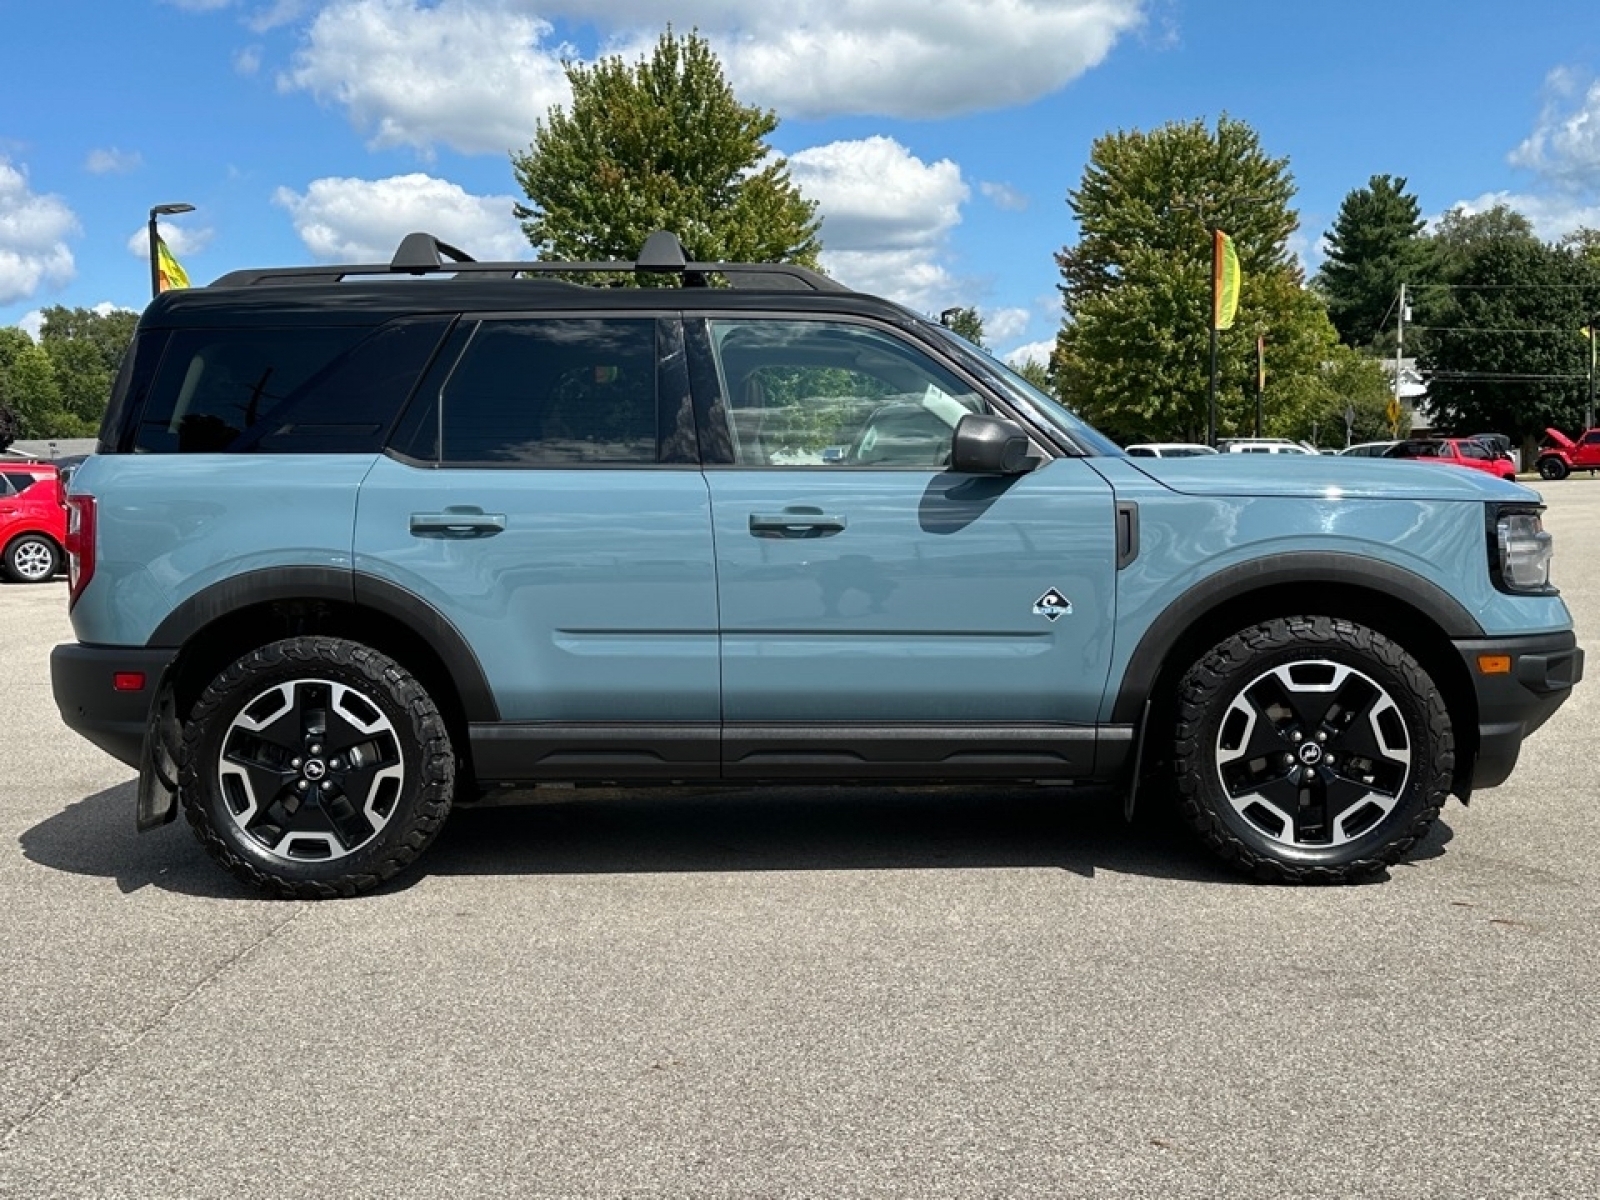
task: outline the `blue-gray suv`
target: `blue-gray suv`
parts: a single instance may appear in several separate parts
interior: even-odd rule
[[[204,847],[234,875],[278,896],[346,896],[388,881],[424,852],[454,805],[533,785],[1103,783],[1145,800],[1166,795],[1216,853],[1261,879],[1343,881],[1380,872],[1418,842],[1446,801],[1504,781],[1524,739],[1561,704],[1583,671],[1568,611],[1550,581],[1551,545],[1536,492],[1483,475],[1396,462],[1229,455],[1135,459],[967,341],[910,311],[791,265],[686,262],[676,238],[655,234],[632,263],[480,263],[424,234],[408,236],[390,263],[233,272],[205,288],[166,292],[142,316],[92,456],[75,472],[69,495],[72,642],[52,654],[54,692],[66,724],[139,771],[137,826],[148,830],[184,811]]]

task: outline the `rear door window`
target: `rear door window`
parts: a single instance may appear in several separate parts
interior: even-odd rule
[[[682,354],[657,343],[672,333],[653,317],[487,319],[462,327],[452,339],[450,357],[433,370],[397,432],[393,448],[410,459],[447,465],[528,467],[637,466],[694,461],[693,416],[685,382],[670,383],[683,375]],[[668,367],[666,397],[657,359]]]

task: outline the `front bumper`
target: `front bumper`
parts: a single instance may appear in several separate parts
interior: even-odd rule
[[[1455,644],[1474,683],[1478,713],[1478,749],[1467,785],[1467,791],[1493,787],[1503,783],[1515,767],[1523,740],[1537,729],[1565,702],[1573,686],[1582,679],[1584,654],[1571,630],[1558,633],[1515,637],[1459,640]],[[1482,662],[1497,659],[1509,659],[1509,671],[1485,671]]]

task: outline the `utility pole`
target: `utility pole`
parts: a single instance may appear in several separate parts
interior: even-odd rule
[[[1388,407],[1387,415],[1390,421],[1392,436],[1398,437],[1398,423],[1401,412],[1401,394],[1404,329],[1407,309],[1406,302],[1406,285],[1403,281],[1400,286],[1397,321],[1397,337],[1395,367],[1394,400]]]

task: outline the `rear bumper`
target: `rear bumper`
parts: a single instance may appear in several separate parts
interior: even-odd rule
[[[50,655],[53,693],[63,721],[69,728],[129,766],[139,768],[146,735],[159,685],[177,650],[173,648],[111,647],[69,643],[56,646]],[[142,673],[145,685],[137,690],[118,690],[113,682],[116,675]]]
[[[1475,687],[1478,711],[1478,750],[1470,778],[1470,790],[1494,787],[1505,781],[1516,765],[1523,740],[1541,726],[1566,700],[1573,686],[1582,679],[1584,654],[1571,630],[1559,633],[1517,637],[1461,640],[1455,643]],[[1479,665],[1482,658],[1509,658],[1510,671],[1486,673]]]

